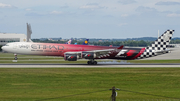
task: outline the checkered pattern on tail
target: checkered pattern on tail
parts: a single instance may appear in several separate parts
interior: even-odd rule
[[[170,42],[173,34],[174,32],[174,30],[167,30],[167,31],[163,33],[165,34],[163,34],[150,46],[145,48],[145,51],[137,58],[139,59],[146,58],[154,56],[158,55],[157,54],[157,52],[166,50],[166,49]]]

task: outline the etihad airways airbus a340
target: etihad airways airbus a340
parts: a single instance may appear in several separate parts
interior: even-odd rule
[[[124,48],[123,46],[117,47],[100,46],[84,45],[65,44],[53,43],[44,43],[24,42],[19,42],[7,43],[4,47],[3,45],[2,50],[8,52],[16,54],[22,54],[35,55],[54,56],[60,56],[64,57],[65,60],[72,61],[76,61],[79,59],[86,59],[90,60],[86,63],[91,64],[96,64],[98,63],[94,60],[97,59],[114,59],[129,60],[138,59],[147,58],[155,56],[166,53],[168,53],[167,47],[169,44],[171,39],[174,32],[174,30],[167,30],[151,45],[147,47],[143,48]]]

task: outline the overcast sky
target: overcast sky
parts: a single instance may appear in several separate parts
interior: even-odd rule
[[[67,38],[125,38],[150,37],[157,37],[158,29],[161,34],[168,29],[174,29],[175,31],[174,37],[180,37],[180,0],[0,0],[0,32],[13,33],[22,33],[26,34],[26,22],[30,23],[32,28],[32,38],[54,38],[58,37]]]

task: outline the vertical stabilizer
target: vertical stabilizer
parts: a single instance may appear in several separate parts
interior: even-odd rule
[[[31,29],[31,25],[27,23],[27,42],[32,42],[31,39],[32,30]]]
[[[145,48],[144,52],[140,55],[141,56],[137,58],[146,58],[154,56],[159,55],[159,53],[163,53],[167,50],[166,49],[170,42],[173,34],[174,32],[174,30],[168,30],[163,33],[165,34],[163,34],[150,46]]]
[[[73,39],[69,39],[65,44],[71,44],[72,40]]]
[[[83,43],[82,45],[88,45],[88,43],[89,39],[86,39]]]

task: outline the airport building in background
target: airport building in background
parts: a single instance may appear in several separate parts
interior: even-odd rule
[[[24,34],[8,33],[0,33],[0,45],[4,45],[10,42],[26,42],[27,40],[26,41],[27,36]]]
[[[31,36],[32,32],[30,24],[27,23],[27,36],[24,34],[10,33],[0,33],[0,45],[4,45],[11,42],[33,42],[31,40]]]

